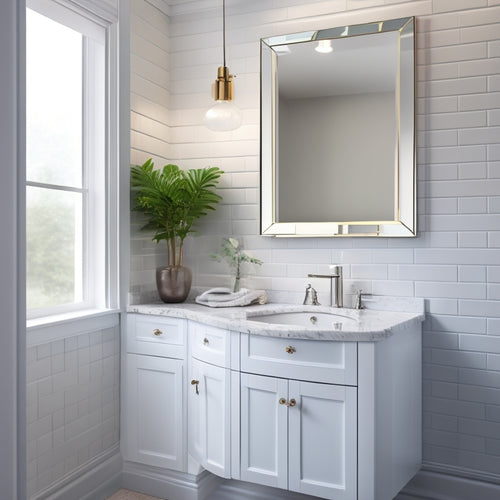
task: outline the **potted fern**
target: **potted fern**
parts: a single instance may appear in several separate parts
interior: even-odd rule
[[[133,166],[131,170],[131,186],[133,197],[132,210],[142,213],[146,219],[146,224],[140,229],[154,232],[153,240],[157,243],[165,239],[167,244],[168,265],[157,269],[156,274],[157,287],[161,299],[165,302],[183,302],[189,294],[192,278],[191,270],[183,265],[183,242],[187,235],[193,231],[192,227],[197,219],[207,214],[209,210],[214,210],[221,197],[214,192],[223,171],[216,167],[209,167],[184,171],[176,165],[169,164],[160,169],[154,169],[154,162],[150,158],[141,166]]]

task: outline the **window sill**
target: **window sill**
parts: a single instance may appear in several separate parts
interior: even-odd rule
[[[118,326],[120,309],[88,309],[84,310],[27,320],[27,347],[31,347],[79,335],[86,332],[95,331]]]

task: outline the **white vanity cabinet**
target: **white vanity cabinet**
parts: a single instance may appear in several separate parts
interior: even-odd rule
[[[262,337],[242,334],[241,339],[241,466],[241,479],[253,482],[334,500],[357,500],[357,388],[353,386],[312,382],[316,378],[343,381],[347,379],[355,383],[356,377],[356,343],[330,342]],[[284,378],[266,376],[270,372]]]
[[[192,305],[180,310],[186,319],[150,313],[128,315],[124,362],[123,453],[126,463],[134,462],[154,468],[130,473],[133,480],[161,476],[162,485],[169,482],[170,488],[151,489],[149,493],[175,500],[205,498],[193,485],[192,496],[178,490],[179,482],[196,485],[199,478],[228,478],[289,490],[306,498],[310,495],[331,500],[391,500],[421,467],[421,313],[360,312],[359,327],[324,333],[307,330],[293,339],[283,327],[233,319],[229,315],[205,314]],[[199,466],[214,474],[199,474]],[[144,307],[149,312],[162,306]]]
[[[123,377],[125,389],[122,416],[123,421],[122,448],[123,457],[127,461],[179,471],[185,471],[187,460],[187,428],[186,424],[187,410],[185,400],[186,358],[186,341],[187,323],[185,319],[129,314],[127,318]]]

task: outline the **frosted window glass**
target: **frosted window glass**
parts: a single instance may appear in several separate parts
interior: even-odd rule
[[[27,62],[26,67],[27,133],[27,181],[78,187],[82,187],[82,91],[83,39],[82,34],[27,8]]]
[[[71,192],[27,186],[27,195],[27,305],[28,309],[37,309],[81,302],[83,294],[82,285],[82,257],[81,253],[82,241],[82,193]]]

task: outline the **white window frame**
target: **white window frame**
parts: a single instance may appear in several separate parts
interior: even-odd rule
[[[83,85],[84,90],[82,126],[83,144],[83,171],[82,188],[73,188],[28,181],[25,185],[82,193],[83,201],[83,275],[83,298],[81,302],[27,311],[28,327],[45,324],[67,318],[95,315],[107,310],[116,311],[118,307],[118,163],[118,31],[116,18],[103,18],[96,5],[96,13],[92,13],[91,3],[87,0],[83,10],[75,0],[27,0],[26,7],[84,34],[83,54],[84,58]],[[103,87],[92,85],[96,78],[105,80],[105,101],[97,103],[96,97]],[[97,74],[99,64],[92,64],[97,58],[104,59],[105,75]],[[99,133],[95,133],[98,124],[104,124]],[[96,164],[102,168],[90,168]],[[104,51],[98,47],[104,45]]]

